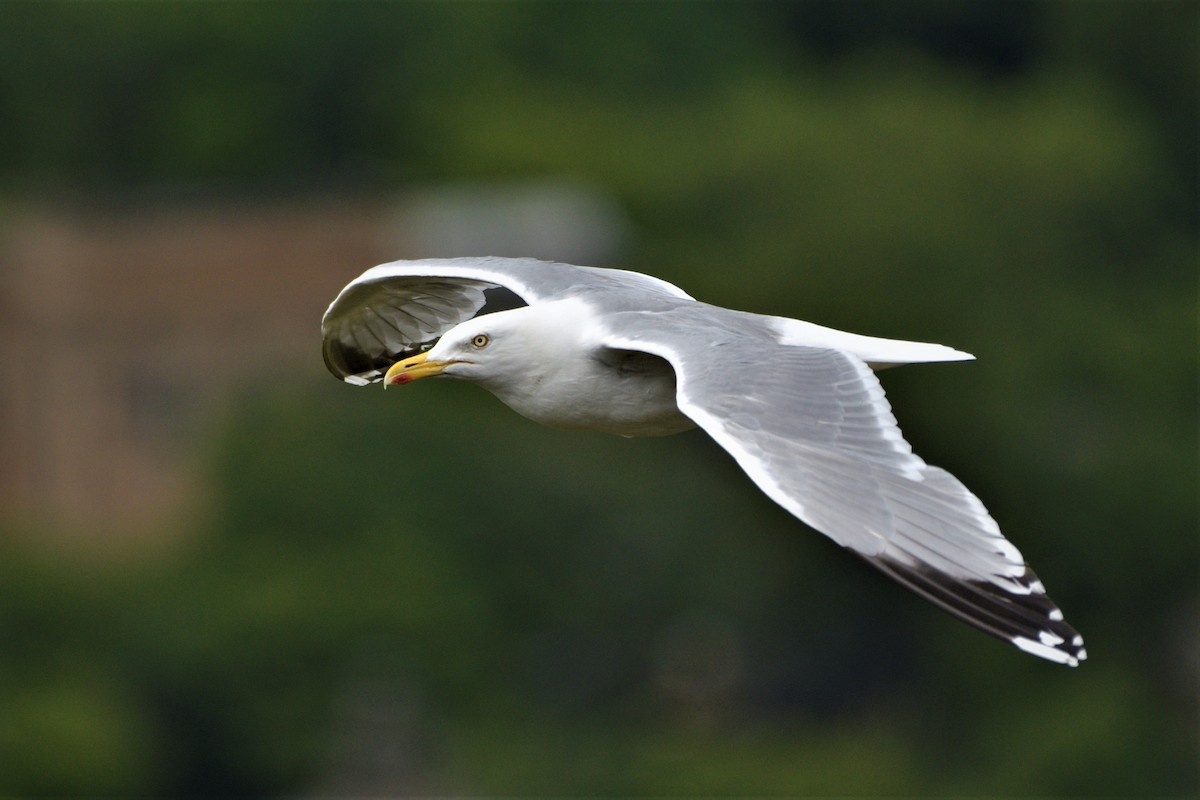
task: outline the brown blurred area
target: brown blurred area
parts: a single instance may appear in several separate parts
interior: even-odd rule
[[[122,546],[112,539],[159,535],[198,510],[203,488],[196,462],[203,435],[227,409],[230,388],[253,377],[286,380],[288,375],[319,368],[319,319],[340,286],[367,266],[384,261],[396,242],[387,235],[384,203],[307,201],[269,204],[152,207],[111,212],[33,205],[10,215],[0,231],[0,258],[6,266],[0,281],[0,502],[7,512],[36,524],[25,529],[103,540],[105,548]]]

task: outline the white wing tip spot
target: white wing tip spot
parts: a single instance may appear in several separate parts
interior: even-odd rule
[[[1065,640],[1060,636],[1049,631],[1040,631],[1038,634],[1039,640],[1045,645],[1053,647],[1063,643]]]
[[[1079,661],[1086,658],[1086,651],[1080,651],[1077,657],[1044,643],[1018,636],[1011,639],[1014,645],[1023,651],[1042,658],[1058,663],[1065,664],[1072,667],[1078,666]],[[1044,637],[1046,632],[1041,632],[1038,637]]]

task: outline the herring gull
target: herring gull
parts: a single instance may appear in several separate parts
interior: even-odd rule
[[[901,364],[969,360],[974,356],[945,346],[856,335],[788,318],[736,311],[697,301],[671,283],[636,272],[508,258],[458,258],[391,262],[368,270],[338,293],[322,320],[324,360],[332,374],[352,384],[396,385],[438,375],[477,383],[524,417],[556,428],[604,431],[625,436],[668,435],[699,426],[729,453],[762,491],[787,511],[920,595],[981,630],[1034,655],[1073,667],[1086,658],[1083,642],[976,496],[951,474],[920,459],[901,434],[874,370]]]

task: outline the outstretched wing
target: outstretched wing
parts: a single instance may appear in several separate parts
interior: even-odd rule
[[[323,352],[326,365],[334,375],[356,386],[377,382],[394,362],[431,346],[450,328],[475,316],[542,302],[589,287],[621,288],[688,298],[679,288],[651,276],[621,270],[571,266],[532,259],[485,258],[462,258],[398,261],[371,268],[346,286],[331,303],[322,320]]]
[[[902,436],[877,378],[863,360],[837,349],[782,345],[768,337],[741,335],[735,330],[705,331],[683,317],[674,326],[628,314],[606,342],[608,346],[649,352],[670,361],[676,372],[678,407],[726,449],[764,492],[791,513],[926,598],[978,628],[1038,656],[1073,666],[1086,657],[1079,634],[1069,626],[1017,549],[1003,535],[980,501],[949,473],[918,458]]]

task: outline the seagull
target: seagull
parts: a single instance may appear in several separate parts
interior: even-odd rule
[[[803,522],[954,616],[1032,655],[1074,667],[1087,657],[1082,641],[1015,546],[1006,539],[979,499],[950,473],[919,458],[901,433],[874,371],[903,364],[972,360],[974,356],[942,345],[863,336],[789,318],[738,311],[700,302],[667,281],[632,271],[506,258],[456,258],[397,261],[369,269],[338,293],[322,320],[324,361],[334,375],[351,384],[397,386],[436,376],[480,384],[521,416],[554,428],[602,431],[629,437],[668,435],[699,427],[723,447],[766,495]]]

